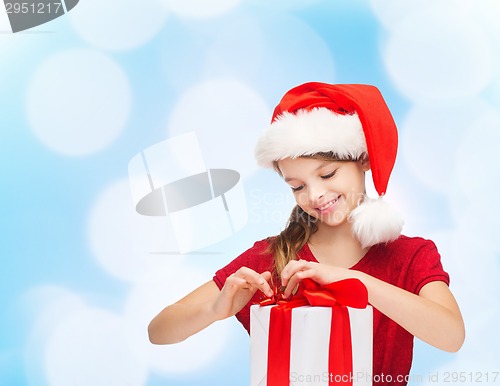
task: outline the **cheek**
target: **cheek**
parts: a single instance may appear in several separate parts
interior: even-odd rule
[[[357,206],[359,203],[363,198],[365,193],[365,189],[364,180],[355,180],[357,181],[352,181],[352,185],[351,183],[350,186],[346,186],[346,200],[349,204],[351,206]]]
[[[293,194],[295,200],[298,205],[300,206],[304,205],[307,201],[306,200],[307,198],[305,194],[301,191],[300,191]]]
[[[364,193],[362,191],[358,190],[354,190],[349,193],[348,198],[347,200],[351,207],[352,206],[357,206],[363,198],[364,197]]]

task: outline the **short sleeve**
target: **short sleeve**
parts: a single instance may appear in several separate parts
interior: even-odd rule
[[[221,290],[227,278],[228,277],[242,267],[247,267],[252,269],[259,273],[269,270],[271,266],[271,260],[266,252],[268,248],[269,244],[265,239],[257,242],[249,249],[244,252],[224,267],[215,272],[213,279],[214,281]]]
[[[271,270],[273,260],[272,255],[268,251],[269,243],[266,239],[255,243],[251,248],[244,252],[224,267],[215,272],[213,279],[217,286],[222,289],[228,277],[242,267],[248,267],[259,273]],[[260,294],[257,292],[247,305],[243,307],[241,311],[236,314],[236,317],[247,331],[249,334],[250,328],[250,305],[259,300]]]
[[[411,262],[408,277],[407,288],[417,295],[423,287],[427,284],[434,281],[442,281],[449,285],[449,275],[443,268],[441,261],[441,257],[434,242],[429,240],[425,240],[421,247],[415,253]]]

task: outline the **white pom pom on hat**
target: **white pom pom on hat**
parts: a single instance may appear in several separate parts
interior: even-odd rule
[[[365,199],[350,215],[353,232],[363,247],[393,241],[400,236],[403,225],[403,221],[399,213],[381,199],[385,195],[388,183],[396,158],[398,138],[397,128],[390,112],[380,92],[375,86],[359,84],[342,84],[334,85],[316,82],[309,82],[296,87],[287,92],[276,107],[270,124],[260,137],[256,145],[255,154],[258,164],[265,167],[272,167],[274,161],[286,158],[293,158],[323,152],[332,152],[341,158],[357,159],[364,153],[368,153],[374,186],[379,196],[379,199]]]

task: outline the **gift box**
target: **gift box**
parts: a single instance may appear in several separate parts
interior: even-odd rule
[[[268,299],[260,304],[250,306],[250,359],[250,386],[299,386],[345,384],[343,385],[364,386],[371,385],[373,342],[373,308],[367,305],[367,294],[363,294],[355,300],[354,305],[350,299],[339,301],[338,293],[333,295],[322,287],[301,292],[290,301]],[[351,298],[355,291],[344,289]],[[348,279],[347,287],[351,286],[353,279]],[[354,307],[343,305],[350,302]],[[345,283],[341,283],[339,287],[346,287]],[[359,288],[359,284],[363,285],[358,281],[355,286]],[[312,294],[313,300],[306,298]],[[309,287],[318,285],[308,283]],[[304,292],[310,292],[304,296]]]

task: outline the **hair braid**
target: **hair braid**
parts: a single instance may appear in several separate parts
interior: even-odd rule
[[[273,277],[279,277],[281,272],[288,262],[297,258],[298,251],[306,244],[312,234],[317,231],[316,219],[310,216],[297,205],[292,211],[286,227],[280,234],[275,237],[269,238],[270,247],[270,251],[274,256]]]

